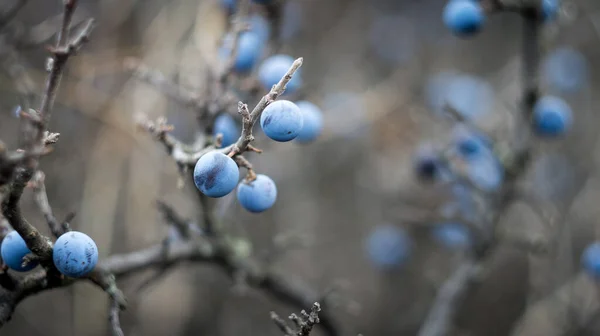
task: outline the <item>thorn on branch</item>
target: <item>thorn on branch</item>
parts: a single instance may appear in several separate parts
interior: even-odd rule
[[[60,133],[53,133],[46,131],[44,133],[44,143],[46,146],[48,145],[57,143],[59,139],[60,135]]]
[[[310,313],[308,313],[304,310],[301,311],[301,316],[292,313],[288,318],[293,322],[294,326],[292,327],[274,312],[271,312],[271,318],[276,325],[283,332],[285,336],[309,336],[313,328],[316,324],[320,323],[319,314],[321,307],[319,303],[315,302],[312,307]]]

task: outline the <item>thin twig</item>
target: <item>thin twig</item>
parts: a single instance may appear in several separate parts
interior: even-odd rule
[[[32,184],[34,192],[34,197],[37,205],[40,210],[44,216],[48,225],[53,236],[57,238],[64,233],[62,225],[58,221],[54,215],[48,200],[44,181],[45,179],[45,174],[41,171],[37,171],[34,176],[32,180]]]
[[[111,300],[111,304],[109,314],[109,320],[111,327],[112,335],[115,336],[124,336],[124,334],[121,327],[119,313],[120,315],[121,308],[119,304],[115,299]]]

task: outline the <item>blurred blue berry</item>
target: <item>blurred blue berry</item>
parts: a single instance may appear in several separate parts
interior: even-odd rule
[[[306,101],[300,101],[295,103],[300,109],[302,113],[303,119],[303,125],[298,135],[295,139],[297,142],[306,143],[314,141],[321,133],[323,126],[323,118],[321,109],[313,103]]]
[[[484,153],[490,153],[492,144],[490,139],[483,135],[461,124],[457,124],[453,130],[453,141],[456,147],[458,154],[465,158],[470,158],[481,155]]]
[[[538,100],[534,107],[533,116],[533,120],[534,128],[538,135],[553,137],[564,134],[571,126],[572,122],[572,111],[569,105],[562,99],[554,96],[545,96]]]
[[[255,3],[265,5],[270,4],[275,2],[275,0],[251,0]]]
[[[271,90],[272,87],[279,82],[291,67],[295,59],[288,55],[278,54],[265,59],[259,68],[258,73],[258,78],[260,82],[266,90]],[[301,69],[298,69],[292,77],[292,79],[288,82],[285,93],[293,93],[299,89],[302,83],[301,76]]]
[[[69,277],[76,278],[82,277],[90,273],[96,265],[98,260],[98,250],[96,245],[92,238],[82,232],[72,231],[62,235],[56,240],[53,251],[53,262],[57,269],[63,274]]]
[[[413,166],[416,174],[420,179],[429,181],[438,179],[442,174],[442,172],[445,168],[443,161],[438,152],[431,146],[427,144],[423,144],[417,148],[413,156]]]
[[[237,4],[237,0],[220,0],[221,6],[228,11],[232,12],[235,8]]]
[[[265,134],[273,140],[280,142],[286,142],[292,140],[298,136],[303,126],[303,118],[302,113],[299,107],[291,101],[283,100],[277,100],[267,106],[264,110],[260,118],[260,124]]]
[[[444,24],[454,33],[459,36],[470,36],[480,31],[485,21],[485,14],[481,6],[478,2],[470,0],[450,0],[444,8],[443,17]]]
[[[486,153],[485,152],[480,155],[469,158],[465,163],[466,165],[466,175],[471,181],[475,185],[482,190],[487,192],[496,191],[501,187],[504,181],[504,175],[505,173],[504,168],[500,162],[494,154],[490,152]]]
[[[556,18],[558,12],[560,8],[560,0],[543,0],[542,3],[542,15],[545,20],[552,19]]]
[[[562,47],[555,50],[548,54],[544,60],[542,66],[542,75],[545,82],[551,90],[557,90],[563,93],[572,93],[582,88],[588,82],[588,66],[587,61],[583,54],[576,50],[568,47]]]
[[[212,151],[203,155],[196,163],[193,176],[196,187],[205,195],[209,197],[217,198],[225,196],[235,189],[239,179],[239,170],[237,164],[229,157],[217,151]]]
[[[260,39],[262,45],[265,46],[270,38],[271,32],[271,26],[267,19],[263,16],[259,14],[253,14],[248,17],[249,31],[253,33]]]
[[[218,134],[223,134],[222,143],[222,147],[226,147],[236,142],[240,135],[240,131],[233,117],[227,113],[223,113],[216,118],[214,123],[213,130],[213,136],[216,136]]]
[[[406,261],[409,256],[411,251],[410,240],[402,229],[391,225],[384,225],[376,228],[372,231],[367,239],[366,244],[367,253],[372,263],[379,267],[386,269],[390,269],[401,265]]]
[[[272,207],[276,201],[277,195],[277,189],[273,180],[266,175],[258,174],[255,180],[249,183],[243,181],[238,185],[237,194],[237,199],[244,208],[250,212],[255,213],[260,213]]]
[[[257,35],[249,31],[240,33],[237,43],[238,42],[236,59],[233,66],[234,70],[241,73],[248,72],[255,66],[263,52],[263,43]],[[231,53],[233,41],[233,35],[227,35],[222,46],[219,51],[220,57],[224,59],[228,59]]]
[[[600,279],[600,242],[594,242],[587,247],[584,251],[581,258],[581,262],[584,269],[588,274],[597,279]]]
[[[291,1],[287,0],[284,4],[282,15],[280,31],[280,38],[284,41],[288,41],[292,39],[300,30],[302,26],[302,20],[303,10],[301,6],[298,1]]]
[[[454,249],[467,247],[470,243],[470,233],[468,229],[465,225],[457,223],[443,223],[437,225],[433,227],[432,232],[433,238],[441,244],[448,248]]]
[[[5,236],[0,247],[0,254],[5,265],[11,269],[20,272],[25,272],[31,270],[37,266],[39,262],[29,262],[24,268],[22,265],[24,261],[23,258],[27,255],[31,253],[24,240],[18,233],[17,231],[12,231]]]

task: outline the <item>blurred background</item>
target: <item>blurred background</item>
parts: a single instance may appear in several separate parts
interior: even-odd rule
[[[445,142],[453,124],[439,116],[443,101],[449,99],[486,129],[502,134],[517,114],[520,89],[519,58],[521,23],[517,15],[501,14],[491,16],[480,34],[469,40],[458,38],[446,29],[441,18],[445,0],[287,0],[280,32],[281,52],[304,59],[302,97],[323,108],[325,130],[316,142],[306,145],[270,142],[259,130],[256,145],[266,152],[248,155],[258,172],[274,178],[279,194],[275,207],[259,215],[244,212],[232,194],[216,202],[218,220],[233,233],[249,238],[256,254],[267,250],[278,233],[298,233],[306,239],[308,246],[276,255],[275,268],[321,291],[338,285],[341,298],[334,314],[343,327],[343,335],[416,335],[429,310],[436,291],[460,261],[460,253],[443,245],[413,218],[439,210],[445,193],[415,180],[411,156],[422,141]],[[98,21],[91,39],[78,56],[71,60],[61,87],[50,128],[62,135],[53,153],[41,160],[50,202],[59,220],[75,210],[74,228],[95,238],[102,257],[150,246],[166,236],[168,230],[154,202],[159,199],[169,203],[182,215],[196,220],[201,213],[191,184],[179,189],[177,168],[157,142],[135,129],[135,115],[142,112],[153,118],[166,115],[178,138],[191,142],[197,125],[194,114],[149,85],[131,77],[122,65],[127,57],[136,57],[181,85],[201,89],[206,77],[202,73],[216,61],[218,42],[226,28],[227,17],[219,0],[81,0],[78,20],[92,16]],[[572,131],[565,138],[539,143],[525,184],[536,206],[517,201],[502,218],[502,225],[521,236],[542,237],[549,247],[547,254],[533,254],[508,242],[495,248],[482,281],[468,295],[457,317],[457,335],[506,335],[529,303],[553,292],[578,272],[581,252],[595,237],[599,223],[600,182],[596,173],[600,151],[597,141],[597,62],[600,51],[600,2],[592,0],[564,1],[560,19],[544,26],[541,76],[543,89],[568,101],[575,115]],[[212,265],[182,264],[139,296],[130,297],[131,306],[121,317],[126,336],[141,335],[281,335],[268,316],[272,309],[284,316],[301,308],[284,306],[253,289],[244,296],[233,292],[229,278]],[[0,138],[13,148],[17,145],[19,120],[13,115],[16,107],[29,99],[37,106],[44,79],[45,47],[56,30],[62,2],[30,0],[11,24],[0,31]],[[88,336],[108,334],[106,294],[83,283],[26,299],[0,335]],[[407,239],[405,257],[393,267],[382,269],[369,258],[369,238],[374,230],[390,225],[402,229]],[[46,229],[29,190],[22,201],[28,218],[42,230]],[[595,315],[575,335],[600,335],[600,321]],[[151,271],[119,282],[128,295]],[[588,295],[590,308],[599,309],[598,293]],[[1,0],[0,11],[11,7],[15,0]]]

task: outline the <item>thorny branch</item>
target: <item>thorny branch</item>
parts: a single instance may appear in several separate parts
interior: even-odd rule
[[[276,313],[271,311],[271,318],[276,325],[284,334],[284,336],[309,336],[314,326],[320,322],[319,315],[321,308],[319,303],[315,302],[312,307],[310,313],[308,313],[304,310],[301,311],[301,316],[297,316],[296,314],[292,314],[287,318],[295,324],[291,326]]]

